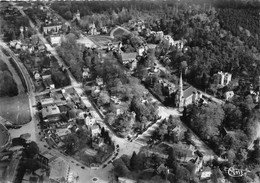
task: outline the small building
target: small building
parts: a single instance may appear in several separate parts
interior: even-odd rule
[[[43,78],[43,83],[46,89],[55,89],[55,86],[50,76],[47,77],[47,76]]]
[[[164,35],[163,31],[159,31],[155,33],[156,40],[157,39],[161,41],[162,40]]]
[[[91,126],[91,130],[92,136],[96,136],[100,134],[101,132],[100,127],[97,125],[95,124]]]
[[[136,60],[136,58],[137,54],[133,52],[131,53],[121,53],[122,61],[123,64],[127,64],[128,63]]]
[[[49,38],[51,45],[60,45],[61,43],[61,35],[60,35],[56,34],[58,35],[50,35]]]
[[[232,74],[225,72],[225,73],[221,71],[217,73],[217,77],[218,75],[217,79],[218,79],[217,83],[220,87],[224,87],[224,86],[228,85],[231,80],[232,76]]]
[[[55,121],[59,120],[60,114],[61,114],[59,109],[57,105],[50,105],[52,106],[47,106],[42,109],[42,115],[44,120],[51,121]]]
[[[41,79],[41,74],[40,76],[39,72],[34,72],[34,79],[37,81]]]
[[[165,35],[164,37],[163,35],[163,40],[162,40],[164,44],[169,44],[167,45],[172,46],[176,43],[175,42],[171,36],[169,35]]]
[[[97,77],[96,79],[96,83],[99,87],[100,86],[104,84],[103,79],[101,77]]]
[[[207,166],[202,172],[200,178],[200,180],[210,179],[211,178],[212,172],[211,168]]]
[[[52,98],[43,98],[45,99],[41,99],[40,101],[43,108],[54,104],[54,99]]]
[[[144,46],[142,45],[143,46],[139,46],[136,51],[137,51],[137,55],[139,56],[143,56],[143,55],[146,50]]]
[[[98,33],[96,27],[94,23],[92,23],[91,25],[90,23],[89,30],[90,28],[89,33],[91,35],[97,35],[101,33],[99,31]]]
[[[224,96],[225,94],[225,100],[227,101],[231,99],[232,97],[233,99],[234,93],[233,91],[228,91],[226,92],[225,92]]]

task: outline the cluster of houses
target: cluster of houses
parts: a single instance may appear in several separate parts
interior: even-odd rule
[[[170,173],[170,169],[165,165],[166,161],[168,158],[168,149],[171,148],[176,156],[175,155],[177,162],[181,164],[180,165],[185,167],[189,165],[189,164],[193,164],[192,169],[193,174],[197,176],[200,182],[206,182],[211,180],[213,172],[213,169],[209,166],[207,166],[202,153],[197,150],[196,149],[193,145],[189,145],[181,143],[173,144],[171,144],[164,142],[156,146],[150,147],[143,147],[140,149],[139,156],[144,157],[144,166],[145,170],[143,171],[154,171],[154,166],[155,168],[155,172],[158,174],[164,173],[166,175]],[[121,183],[127,182],[132,183],[137,182],[137,181],[123,177],[119,177],[119,182],[123,182]],[[153,160],[155,156],[159,157],[162,161],[160,163]],[[223,182],[225,182],[225,179],[223,175],[222,177],[218,177],[218,181]]]
[[[13,40],[9,42],[10,49],[11,48],[16,49],[18,51],[28,51],[30,54],[35,53],[41,53],[46,51],[46,48],[44,44],[39,42],[40,43],[33,44],[31,40],[29,39],[25,39],[23,40]]]
[[[108,144],[104,143],[104,138],[100,136],[101,130],[101,126],[96,120],[92,113],[86,108],[83,101],[74,88],[68,88],[57,91],[50,92],[49,97],[40,99],[40,102],[42,107],[41,111],[42,117],[42,128],[46,128],[42,131],[44,132],[44,136],[49,145],[59,148],[65,152],[66,150],[64,141],[68,134],[77,134],[79,130],[83,130],[92,140],[92,147],[94,148],[89,148],[86,153],[90,152],[88,151],[95,152],[94,155],[96,155],[98,151],[102,151],[106,152],[108,148]]]

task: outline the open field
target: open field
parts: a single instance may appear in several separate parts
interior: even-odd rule
[[[116,38],[120,37],[125,33],[127,32],[120,28],[116,28],[118,29],[114,31],[113,36]]]
[[[96,47],[95,43],[92,42],[89,38],[85,37],[82,36],[82,37],[77,40],[77,43],[85,45],[87,47]]]
[[[100,46],[107,46],[108,42],[112,42],[112,38],[111,38],[107,36],[102,36],[98,35],[96,36],[92,36],[90,37],[94,42]]]
[[[0,116],[8,120],[14,124],[18,124],[18,125],[27,123],[31,121],[31,117],[30,113],[29,102],[27,94],[20,94],[20,95],[13,97],[0,97]]]

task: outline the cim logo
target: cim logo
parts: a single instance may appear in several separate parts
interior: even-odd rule
[[[246,173],[250,172],[250,171],[246,169],[246,170],[234,168],[235,167],[231,167],[229,168],[225,168],[225,171],[227,171],[228,175],[232,177],[241,177],[245,175]]]

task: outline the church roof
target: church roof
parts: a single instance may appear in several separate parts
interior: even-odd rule
[[[189,87],[183,91],[183,97],[186,98],[190,97],[193,93],[194,92],[196,92],[198,90],[192,86]]]

